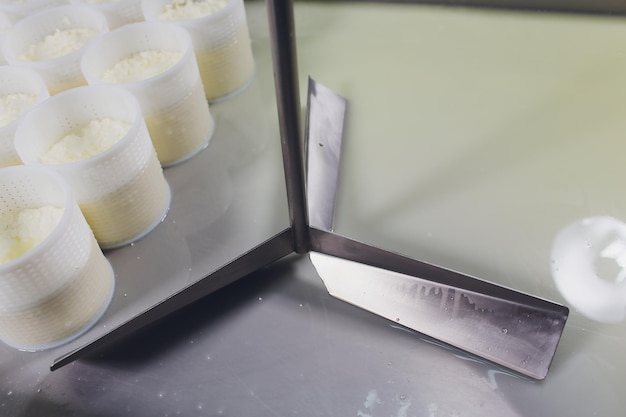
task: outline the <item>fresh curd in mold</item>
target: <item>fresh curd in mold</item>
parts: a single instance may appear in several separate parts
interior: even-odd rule
[[[202,84],[199,79],[190,92],[174,102],[155,110],[144,110],[143,115],[160,162],[165,166],[179,162],[192,155],[205,144],[213,129],[213,121],[207,111],[207,105]],[[103,73],[101,79],[109,83],[129,83],[138,82],[149,79],[165,72],[177,64],[183,56],[182,52],[163,50],[144,50],[132,54],[119,61]]]
[[[130,83],[144,80],[160,74],[166,71],[175,65],[182,58],[182,53],[175,51],[149,50],[145,50],[133,54],[119,61],[113,66],[103,73],[102,80],[111,83]]]
[[[164,21],[180,22],[191,34],[194,42],[194,50],[202,78],[206,97],[210,101],[225,97],[244,87],[250,79],[254,71],[254,60],[252,54],[248,29],[242,4],[240,9],[234,9],[229,15],[221,16],[214,21],[209,20],[212,16],[226,8],[231,0],[209,0],[199,1],[185,0],[179,1],[175,0],[164,6],[162,12],[155,17]]]
[[[94,156],[114,146],[130,129],[132,123],[122,120],[117,120],[108,118],[90,120],[92,121],[76,128],[57,142],[45,153],[39,157],[40,162],[47,164],[61,164],[74,162]]]
[[[164,181],[160,164],[154,153],[143,166],[129,168],[129,177],[120,187],[106,193],[95,193],[96,197],[87,199],[81,198],[79,202],[80,208],[91,227],[97,240],[102,247],[115,247],[135,238],[157,221],[164,215],[163,208],[169,206],[170,192],[166,182]],[[109,118],[102,118],[92,120],[75,128],[56,142],[48,151],[39,156],[39,161],[44,164],[67,164],[93,157],[111,148],[125,136],[131,127],[131,122]]]
[[[12,93],[0,97],[0,127],[6,126],[18,118],[28,110],[35,104],[37,97],[35,94],[21,93]]]
[[[15,259],[23,255],[45,239],[54,229],[61,219],[63,212],[62,208],[51,206],[44,206],[37,208],[29,208],[16,211],[5,212],[0,217],[0,264],[6,263]]]
[[[91,40],[97,36],[99,32],[95,28],[81,27],[76,28],[57,29],[52,33],[44,37],[40,42],[32,44],[19,58],[25,61],[37,61],[53,59],[64,56],[79,49]]]
[[[165,20],[180,20],[191,19],[212,14],[224,8],[228,5],[228,0],[210,0],[198,1],[188,0],[176,1],[165,5],[163,11],[159,16],[160,19]]]

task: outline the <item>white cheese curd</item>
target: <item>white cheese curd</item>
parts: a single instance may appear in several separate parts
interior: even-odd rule
[[[32,44],[28,48],[20,58],[25,61],[38,61],[56,58],[66,55],[79,49],[99,34],[98,30],[94,28],[82,27],[77,28],[61,29],[57,29],[52,33],[44,37],[42,41]]]
[[[13,93],[0,97],[0,127],[6,126],[18,118],[35,104],[37,97],[35,94],[21,93]]]
[[[44,206],[39,208],[25,209],[3,213],[0,217],[0,264],[8,262],[23,255],[45,239],[54,229],[60,221],[63,213],[63,209],[52,206]]]
[[[153,77],[166,71],[177,63],[182,58],[182,53],[175,51],[149,50],[145,50],[133,54],[119,61],[102,75],[102,80],[111,83],[128,83],[140,81]]]
[[[60,164],[69,163],[92,157],[114,146],[129,130],[131,126],[130,122],[108,118],[95,119],[83,125],[79,126],[58,141],[45,153],[40,156],[40,162],[47,164]]]
[[[228,4],[228,0],[206,0],[202,1],[186,0],[176,0],[170,4],[165,5],[162,13],[158,17],[162,20],[170,20],[170,21],[191,19],[212,14],[225,8]]]

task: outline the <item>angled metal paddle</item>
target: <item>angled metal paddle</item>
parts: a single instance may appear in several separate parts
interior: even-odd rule
[[[347,101],[322,84],[309,78],[308,103],[305,134],[307,177],[307,202],[309,207],[311,260],[330,294],[342,300],[450,345],[530,377],[540,379],[546,377],[569,313],[566,307],[481,280],[380,249],[333,233],[334,206],[338,183],[345,117],[347,113]]]
[[[533,378],[541,379],[546,376],[568,316],[568,309],[563,306],[343,237],[332,232],[344,122],[347,111],[347,101],[311,79],[309,91],[306,130],[307,175],[305,180],[303,146],[300,142],[300,110],[292,1],[266,0],[268,12],[281,140],[290,220],[290,227],[197,282],[165,299],[102,336],[58,358],[51,366],[53,370],[107,348],[118,341],[244,276],[266,266],[292,253],[308,254],[331,295],[390,320]]]

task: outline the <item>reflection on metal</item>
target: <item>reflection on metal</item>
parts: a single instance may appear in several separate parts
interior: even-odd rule
[[[55,360],[51,367],[53,371],[62,367],[80,358],[93,354],[114,343],[119,341],[143,328],[221,288],[292,253],[291,230],[287,229],[234,260],[203,279],[189,286],[129,320],[102,337]]]
[[[307,172],[307,199],[309,211],[309,223],[313,227],[329,231],[333,229],[334,210],[342,139],[347,102],[328,88],[309,77],[309,87],[307,105],[307,114],[305,130],[305,141]]]
[[[473,291],[439,283],[411,275],[403,274],[311,251],[311,260],[331,295],[409,328],[513,370],[536,379],[545,379],[559,341],[567,316],[567,309],[547,303],[543,306],[525,302],[528,296],[516,292],[512,298],[500,298]],[[387,254],[381,251],[378,255],[381,263],[388,261]]]
[[[384,269],[399,273],[419,277],[437,283],[461,289],[483,294],[490,297],[513,301],[527,306],[531,308],[551,310],[566,317],[570,311],[567,307],[529,295],[473,277],[437,266],[416,260],[402,255],[369,245],[332,233],[311,229],[311,250],[317,252]]]
[[[601,322],[611,323],[623,321],[626,315],[626,223],[612,217],[591,217],[572,223],[559,232],[555,238],[552,248],[552,262],[551,266],[553,278],[557,287],[565,299],[582,314],[591,319]]]

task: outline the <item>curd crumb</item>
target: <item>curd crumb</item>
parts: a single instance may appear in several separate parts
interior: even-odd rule
[[[6,212],[0,215],[0,264],[6,263],[23,255],[41,242],[52,232],[59,222],[63,213],[63,209],[53,206],[45,206],[38,208],[29,208],[16,211]]]

